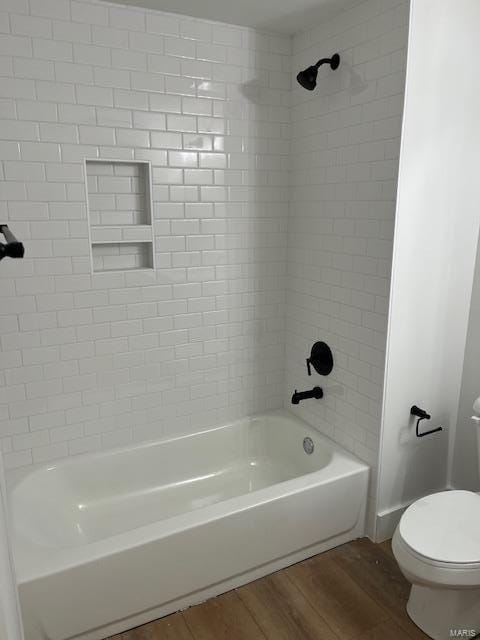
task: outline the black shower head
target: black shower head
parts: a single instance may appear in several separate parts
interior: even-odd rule
[[[297,78],[298,83],[304,88],[310,91],[314,90],[316,86],[317,77],[318,69],[316,66],[311,66],[306,69],[298,73]]]
[[[312,92],[316,88],[318,69],[322,64],[330,64],[331,70],[336,70],[340,63],[340,55],[337,53],[330,58],[325,58],[320,60],[313,66],[311,66],[300,72],[297,76],[297,80],[302,87]]]

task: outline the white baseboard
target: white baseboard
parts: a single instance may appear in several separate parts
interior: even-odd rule
[[[402,506],[377,514],[376,521],[374,542],[380,543],[391,538],[392,537],[404,511],[411,505],[407,504]]]

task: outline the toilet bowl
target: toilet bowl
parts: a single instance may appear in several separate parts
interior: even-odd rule
[[[454,637],[472,638],[480,633],[480,495],[467,491],[446,491],[422,498],[411,505],[403,515],[392,540],[392,549],[402,572],[412,584],[407,611],[414,623],[434,640],[445,640]]]

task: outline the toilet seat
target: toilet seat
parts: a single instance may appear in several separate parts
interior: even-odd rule
[[[402,571],[407,579],[414,584],[420,584],[434,588],[457,589],[480,589],[480,563],[466,564],[443,563],[436,561],[432,561],[415,553],[402,539],[397,529],[392,541],[392,550]]]
[[[392,542],[393,551],[402,570],[412,582],[447,588],[480,588],[480,495],[466,491],[447,491],[422,498],[410,506],[403,515]]]
[[[480,563],[480,495],[467,491],[444,491],[418,500],[407,509],[401,519],[399,526],[399,532],[403,540],[417,555],[435,562],[450,564],[470,565]]]

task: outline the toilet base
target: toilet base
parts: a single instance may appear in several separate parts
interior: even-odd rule
[[[407,613],[414,623],[431,638],[435,640],[449,640],[456,637],[465,638],[473,638],[480,633],[480,589],[459,589],[455,590],[441,589],[433,589],[425,586],[413,585],[407,605]]]

